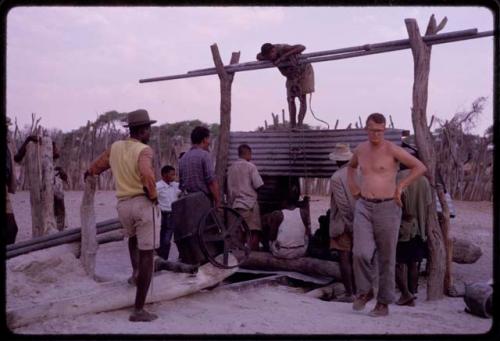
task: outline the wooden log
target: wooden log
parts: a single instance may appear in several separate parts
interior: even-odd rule
[[[93,176],[88,176],[85,182],[85,186],[80,210],[81,222],[81,256],[80,258],[83,266],[87,274],[93,279],[95,275],[95,260],[97,251],[96,228],[96,221],[94,209],[94,198],[97,179]]]
[[[436,158],[433,139],[427,123],[427,104],[431,46],[425,43],[419,31],[417,23],[415,19],[405,19],[405,23],[409,37],[410,45],[414,62],[414,81],[412,95],[412,121],[415,133],[415,138],[421,161],[426,165],[430,183],[433,189],[432,200],[428,216],[427,226],[427,230],[429,254],[429,273],[427,287],[427,300],[441,299],[444,294],[444,280],[446,268],[445,247],[443,239],[442,231],[439,225],[436,209],[435,189],[436,183],[435,177],[436,163]],[[442,30],[445,20],[436,28],[434,15],[432,15],[428,25],[426,35],[435,35],[438,28]]]
[[[480,247],[472,242],[465,239],[457,238],[452,238],[452,258],[453,262],[461,264],[471,264],[476,262],[482,255],[482,251]]]
[[[30,198],[32,221],[32,237],[43,236],[57,231],[54,213],[54,205],[53,182],[54,177],[52,143],[47,131],[41,132],[41,144],[36,144],[30,143],[27,147],[27,158],[26,162],[30,191]]]
[[[226,192],[225,187],[225,179],[228,159],[228,155],[230,140],[231,110],[231,89],[234,76],[234,73],[229,73],[224,69],[217,45],[218,44],[212,44],[211,49],[214,63],[216,67],[220,81],[220,91],[221,95],[220,110],[220,124],[218,141],[217,146],[217,158],[215,171],[219,185],[220,194],[220,198],[223,199],[223,194]],[[234,64],[238,63],[240,56],[240,52],[233,52],[231,57],[230,64]]]
[[[136,287],[129,284],[126,280],[116,282],[97,284],[95,289],[85,295],[20,307],[7,310],[7,324],[10,329],[16,328],[36,322],[60,316],[68,317],[91,313],[96,313],[126,308],[134,305],[136,291]],[[220,269],[208,263],[199,268],[197,274],[193,275],[184,273],[161,272],[154,275],[154,291],[149,293],[146,299],[146,303],[151,303],[169,300],[188,295],[217,284],[237,271],[237,267],[230,269]],[[234,256],[230,255],[229,264],[237,264]],[[217,261],[222,262],[221,257]]]
[[[309,257],[302,257],[294,259],[285,259],[274,257],[271,253],[255,251],[250,253],[249,258],[239,266],[243,268],[260,270],[273,271],[279,270],[300,272],[305,274],[312,275],[328,276],[338,280],[341,280],[340,269],[338,263]]]

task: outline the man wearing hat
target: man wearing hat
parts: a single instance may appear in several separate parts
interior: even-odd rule
[[[153,252],[159,245],[159,225],[155,226],[160,220],[155,207],[157,200],[157,194],[153,163],[153,149],[147,145],[150,138],[151,125],[157,121],[150,120],[147,110],[141,109],[128,113],[127,124],[131,136],[125,140],[117,141],[94,161],[84,175],[84,179],[89,175],[98,175],[111,167],[116,188],[118,217],[124,229],[125,235],[129,237],[128,244],[133,273],[128,282],[137,286],[134,311],[130,316],[129,320],[134,322],[139,321],[145,322],[154,320],[158,316],[144,310],[144,306],[147,293],[151,280],[153,269]]]
[[[339,262],[342,279],[345,289],[345,295],[337,300],[343,302],[354,302],[355,288],[352,261],[352,232],[355,200],[349,190],[347,180],[347,164],[352,156],[349,145],[339,143],[335,145],[333,152],[329,154],[330,159],[336,162],[339,168],[331,177],[330,229],[330,248],[339,251]]]
[[[6,157],[6,176],[5,180],[6,188],[5,197],[6,205],[5,209],[6,217],[6,223],[5,230],[3,233],[3,239],[7,245],[15,243],[16,235],[17,237],[18,228],[10,199],[10,193],[15,193],[17,185],[14,169],[14,162],[18,163],[22,161],[26,153],[27,145],[31,142],[35,142],[40,141],[38,137],[34,135],[28,136],[21,147],[19,149],[17,153],[15,153],[15,147],[8,127],[12,124],[10,118],[6,116],[7,140],[5,145]]]

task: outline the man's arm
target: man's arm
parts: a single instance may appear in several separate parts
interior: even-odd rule
[[[108,149],[98,156],[98,158],[91,163],[88,170],[85,171],[84,176],[84,182],[88,175],[98,175],[106,170],[110,168],[109,157],[110,159],[110,148],[108,148]]]
[[[293,65],[296,65],[298,60],[297,59],[297,55],[301,53],[305,50],[305,46],[304,45],[296,44],[298,45],[288,46],[285,48],[285,52],[278,58],[274,61],[275,66],[281,62],[289,60]]]
[[[257,169],[257,167],[253,167],[252,169],[251,176],[251,180],[253,188],[256,190],[262,186],[264,185],[264,183]]]
[[[356,170],[358,166],[358,151],[359,153],[358,147],[354,149],[353,154],[347,166],[347,181],[349,189],[353,197],[357,199],[360,195],[361,191],[355,180]]]
[[[427,170],[426,166],[419,160],[406,151],[401,147],[391,143],[394,158],[406,166],[410,171],[407,177],[404,178],[397,184],[396,189],[394,196],[395,199],[398,204],[402,205],[401,199],[401,195],[402,191],[406,188],[419,177],[423,175]]]
[[[208,183],[208,187],[213,197],[214,201],[215,207],[220,207],[221,205],[221,204],[218,181],[215,179],[212,180],[212,181]]]
[[[29,135],[23,143],[14,157],[14,161],[18,163],[22,161],[26,153],[27,147],[27,145],[31,142],[40,142],[40,138],[38,136],[34,135]]]
[[[146,194],[151,201],[157,201],[158,195],[157,196],[156,184],[153,165],[153,150],[148,146],[141,151],[138,158],[138,167],[141,181],[143,185],[144,190]]]
[[[333,178],[332,181],[332,193],[333,197],[341,216],[342,221],[344,222],[344,226],[346,227],[348,232],[352,232],[353,216],[353,209],[351,205],[345,189],[340,178]]]

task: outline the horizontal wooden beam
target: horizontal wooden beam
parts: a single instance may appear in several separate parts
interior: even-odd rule
[[[368,44],[338,49],[316,52],[302,55],[298,63],[311,63],[343,59],[369,55],[396,51],[410,48],[409,39],[396,40],[372,44]],[[487,31],[478,33],[476,28],[466,30],[456,31],[423,37],[423,40],[429,45],[441,44],[464,40],[481,38],[494,35],[493,31]],[[182,74],[142,79],[138,83],[144,83],[196,77],[218,74],[214,68],[208,68],[204,69],[194,70]],[[266,61],[255,61],[243,63],[223,66],[226,72],[234,72],[249,71],[276,67],[272,62]],[[278,66],[289,66],[290,62],[284,62]]]

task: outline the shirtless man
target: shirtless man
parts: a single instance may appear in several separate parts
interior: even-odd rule
[[[388,316],[388,304],[395,301],[395,270],[396,248],[401,217],[401,193],[411,183],[426,172],[424,164],[400,147],[391,142],[384,139],[384,134],[386,123],[385,117],[379,113],[373,113],[366,119],[366,128],[368,135],[368,141],[362,143],[357,146],[349,163],[348,174],[347,178],[350,191],[356,200],[353,227],[353,263],[356,287],[358,294],[353,304],[353,310],[362,310],[367,302],[373,298],[372,282],[373,260],[377,252],[378,282],[377,304],[374,309],[370,312],[370,316]],[[400,162],[405,165],[411,172],[397,184],[396,177]],[[355,172],[359,165],[361,173],[361,180],[359,186],[355,181]]]

